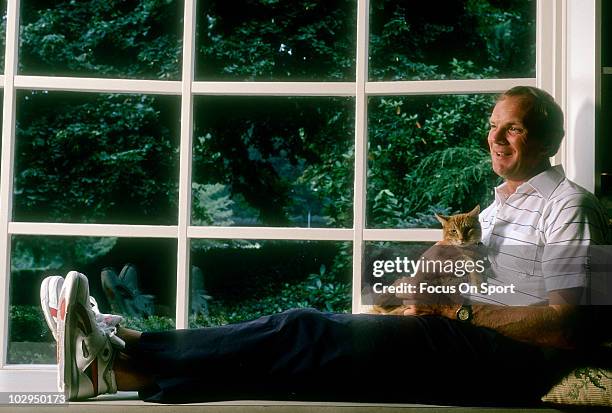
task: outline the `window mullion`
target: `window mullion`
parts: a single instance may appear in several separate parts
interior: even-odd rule
[[[251,81],[238,82],[226,81],[199,81],[193,83],[193,95],[250,96],[353,96],[355,92],[354,82],[273,82]]]
[[[0,282],[2,293],[0,309],[0,336],[2,340],[0,347],[0,368],[5,366],[7,357],[8,339],[9,295],[11,264],[11,237],[8,231],[8,226],[12,216],[13,178],[15,131],[15,107],[16,101],[15,96],[14,79],[17,67],[19,16],[19,0],[8,0],[7,5],[5,63],[3,106],[2,146],[1,157],[2,161],[0,183]]]
[[[166,226],[158,225],[134,225],[112,224],[86,224],[64,223],[30,222],[10,222],[8,228],[9,234],[31,235],[72,236],[107,237],[156,238],[177,238],[177,226],[171,225]]]
[[[401,81],[371,82],[366,83],[366,92],[368,96],[380,95],[384,96],[450,94],[495,93],[500,93],[518,85],[536,86],[536,78],[505,78],[503,79],[480,79],[458,80],[435,80]]]
[[[361,305],[361,279],[363,255],[363,232],[365,225],[366,186],[367,160],[367,102],[366,87],[368,71],[369,13],[369,0],[359,0],[357,6],[357,42],[356,65],[356,78],[355,93],[356,97],[354,166],[355,170],[354,187],[354,227],[353,250],[352,305],[352,312],[359,312]]]
[[[196,9],[195,0],[189,0],[184,3],[183,55],[181,108],[180,147],[179,192],[177,263],[176,318],[176,328],[188,328],[189,303],[190,244],[188,237],[188,230],[191,214],[191,174],[192,152],[193,116],[193,102],[192,89],[194,77],[195,31],[195,15]]]
[[[181,93],[181,82],[177,81],[157,80],[123,79],[89,78],[76,77],[44,76],[21,76],[15,76],[14,83],[16,88],[22,89],[56,91],[94,92],[103,93],[132,93],[145,94],[178,95]]]

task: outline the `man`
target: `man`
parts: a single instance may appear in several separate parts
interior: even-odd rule
[[[313,310],[294,310],[244,323],[213,328],[152,333],[142,333],[117,327],[91,308],[86,276],[75,272],[69,273],[60,291],[47,289],[40,294],[60,298],[42,300],[44,313],[58,311],[57,324],[49,327],[58,329],[59,382],[72,400],[120,390],[138,390],[145,401],[186,402],[244,398],[486,404],[519,404],[536,402],[552,383],[558,363],[554,356],[562,349],[574,347],[572,318],[588,279],[588,268],[578,274],[547,274],[542,260],[535,271],[515,275],[520,291],[540,305],[525,307],[479,305],[412,307],[408,312],[419,317],[336,314],[321,313]],[[548,94],[535,88],[519,87],[502,94],[493,111],[488,141],[494,171],[506,181],[496,191],[496,201],[480,215],[488,246],[526,245],[554,261],[553,243],[581,245],[605,241],[605,222],[596,201],[584,190],[564,178],[560,169],[551,168],[548,159],[558,149],[563,133],[563,114]],[[502,261],[491,263],[503,270]],[[58,308],[50,308],[50,302],[57,302]]]
[[[495,285],[517,285],[517,292],[499,297],[502,302],[479,296],[477,300],[494,304],[514,304],[514,307],[475,305],[469,309],[473,324],[494,329],[508,337],[538,345],[570,348],[576,345],[573,341],[575,309],[588,285],[588,244],[606,244],[606,219],[600,204],[592,194],[565,178],[562,167],[552,167],[549,160],[557,151],[564,135],[562,111],[549,94],[537,88],[520,86],[511,89],[500,96],[490,118],[490,130],[487,139],[494,172],[505,180],[495,191],[495,201],[480,214],[484,242],[499,258],[491,263],[503,267],[503,259],[511,256],[511,271],[496,271],[496,277],[492,280]],[[407,314],[434,313],[452,318],[458,309],[450,307],[413,307]],[[565,256],[573,259],[562,263],[573,269],[572,274],[558,273],[559,265],[549,264]],[[516,271],[521,265],[536,262],[543,267],[529,271]]]

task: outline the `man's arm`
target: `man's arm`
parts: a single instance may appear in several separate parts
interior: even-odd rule
[[[591,333],[578,323],[578,319],[589,315],[590,308],[578,306],[589,276],[588,263],[588,246],[594,244],[605,244],[607,236],[604,215],[598,202],[590,193],[579,192],[567,197],[560,198],[554,209],[554,214],[547,215],[544,233],[547,244],[543,254],[543,268],[545,285],[548,291],[548,306],[507,307],[488,305],[472,305],[473,321],[475,325],[491,328],[511,338],[536,345],[564,348],[575,348],[578,342],[588,338],[576,333],[581,328],[582,335]],[[455,319],[456,308],[439,309],[438,314]],[[563,265],[570,267],[564,269]]]
[[[553,291],[549,293],[549,300],[551,304],[547,306],[507,307],[477,304],[472,306],[473,315],[472,322],[475,325],[490,328],[510,338],[536,345],[563,348],[574,348],[576,344],[574,330],[576,325],[577,307],[582,291],[581,287],[572,289]],[[455,320],[458,306],[423,306],[415,305],[409,307],[403,315],[421,315],[430,314],[441,315]]]

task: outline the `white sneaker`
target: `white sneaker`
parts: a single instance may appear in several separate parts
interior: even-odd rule
[[[63,276],[48,276],[42,281],[40,289],[40,301],[43,314],[56,342],[57,340],[57,315],[59,306],[58,301],[59,295],[64,282]]]
[[[60,276],[48,276],[42,281],[40,289],[40,300],[43,314],[56,342],[57,340],[57,316],[59,304],[58,303],[61,290],[64,283],[64,278]],[[114,345],[123,348],[125,345],[124,341],[115,335],[117,326],[124,321],[122,316],[110,314],[104,314],[100,312],[98,305],[94,297],[89,296],[89,301],[97,323],[104,331],[108,333]]]
[[[58,335],[57,347],[58,351],[58,383],[59,391],[63,391],[67,396],[69,400],[78,400],[93,397],[105,393],[116,393],[117,387],[114,373],[112,366],[117,351],[111,344],[109,337],[99,326],[89,300],[88,280],[84,275],[72,270],[66,277],[59,299],[57,331]]]

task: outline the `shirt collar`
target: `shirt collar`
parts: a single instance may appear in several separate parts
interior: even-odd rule
[[[556,165],[535,176],[519,187],[525,186],[529,186],[539,193],[544,199],[548,199],[559,185],[565,178],[565,174],[562,165]]]
[[[565,179],[565,174],[562,165],[557,165],[551,167],[548,169],[533,177],[519,186],[516,191],[518,193],[522,193],[527,194],[533,192],[534,190],[544,198],[548,199],[561,182]],[[495,188],[495,202],[498,204],[503,204],[507,199],[511,195],[507,193],[507,185],[505,182]]]

